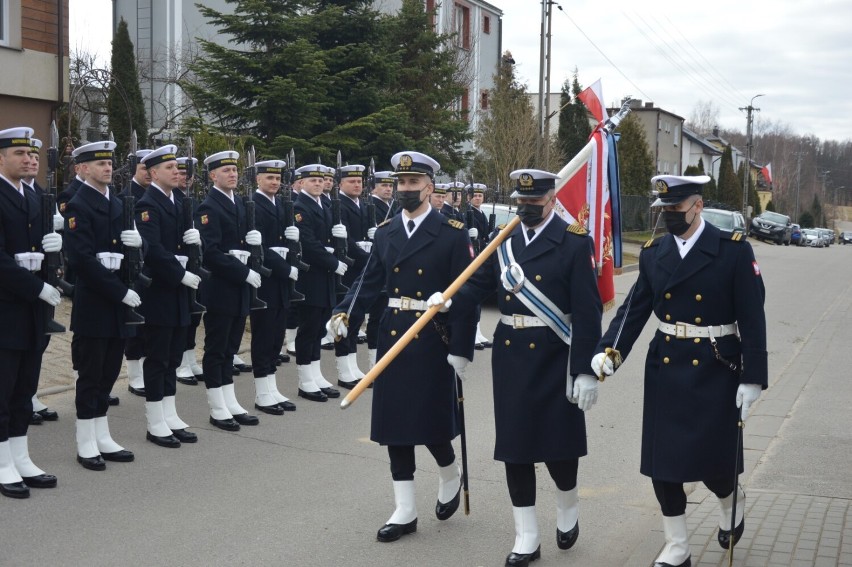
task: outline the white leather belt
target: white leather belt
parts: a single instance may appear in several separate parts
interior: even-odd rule
[[[388,301],[388,307],[401,309],[402,310],[427,311],[426,301],[412,299],[408,297],[402,297],[400,298],[390,298]]]
[[[515,329],[519,329],[537,327],[548,327],[547,323],[539,317],[523,315],[501,315],[500,322]]]
[[[693,338],[707,338],[712,337],[716,338],[724,336],[737,334],[737,324],[733,323],[716,326],[698,326],[686,323],[679,322],[674,324],[659,322],[658,329],[663,333],[680,339]]]

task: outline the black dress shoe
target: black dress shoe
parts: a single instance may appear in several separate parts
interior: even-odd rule
[[[253,370],[253,366],[250,364],[235,364],[234,367],[235,368],[240,372],[250,372]]]
[[[198,381],[195,376],[185,377],[181,377],[176,377],[177,382],[181,383],[181,384],[193,386],[198,385]]]
[[[276,367],[281,365],[282,363],[283,362],[279,359],[276,359],[275,362]]]
[[[289,354],[279,354],[278,356],[278,360],[282,363],[289,363],[291,359],[290,358]]]
[[[256,403],[255,404],[255,408],[265,413],[273,415],[281,415],[284,413],[284,409],[279,406],[281,405],[276,404],[269,406],[262,406]]]
[[[416,532],[417,528],[417,517],[414,520],[406,524],[386,524],[378,530],[377,536],[377,540],[381,542],[392,542],[400,539],[402,535],[410,534]]]
[[[460,502],[461,486],[459,490],[451,500],[447,503],[442,503],[437,500],[435,511],[436,516],[438,520],[447,520],[456,512],[459,507]]]
[[[123,449],[121,450],[109,453],[101,453],[101,457],[106,461],[119,462],[133,462],[135,458],[134,454],[128,450]]]
[[[333,342],[329,343],[321,344],[321,349],[324,350],[332,350],[335,348],[335,344],[336,343]]]
[[[682,563],[678,565],[672,565],[668,563],[662,562],[655,562],[653,567],[691,567],[691,555]]]
[[[720,528],[718,532],[717,539],[720,546],[724,549],[729,549],[731,532],[730,530],[724,530]],[[734,530],[734,545],[736,546],[744,531],[744,518]]]
[[[108,405],[111,406],[118,406],[120,402],[120,400],[117,396],[109,395],[108,398]]]
[[[528,566],[530,562],[539,559],[541,555],[540,552],[540,545],[534,552],[527,554],[523,554],[512,552],[507,556],[505,564],[508,567],[524,567]]]
[[[492,348],[493,346],[493,342],[487,340],[482,343],[485,347],[486,348]]]
[[[181,445],[180,441],[173,435],[163,436],[156,436],[150,433],[151,432],[146,432],[146,439],[159,446],[167,448],[179,448]]]
[[[135,388],[132,386],[128,385],[128,391],[133,394],[141,397],[145,397],[146,393],[144,388]]]
[[[475,343],[474,347],[476,351],[477,350],[483,350],[485,349],[485,345],[482,343]]]
[[[106,465],[104,460],[100,454],[99,454],[94,457],[88,458],[84,458],[79,455],[77,457],[77,461],[85,468],[89,470],[98,471],[102,471],[106,469]]]
[[[172,431],[173,436],[177,438],[181,443],[196,443],[198,439],[196,434],[185,429],[176,429]]]
[[[279,402],[278,405],[285,411],[296,411],[296,405],[292,402],[288,400],[287,401]]]
[[[23,477],[23,482],[27,487],[34,488],[53,488],[57,486],[57,477],[49,474],[41,474],[31,477]]]
[[[326,402],[328,398],[326,394],[321,391],[313,392],[309,392],[302,390],[300,387],[298,390],[298,396],[306,399],[311,401],[320,402]]]
[[[233,365],[232,368],[232,373],[234,376],[242,374],[239,368],[235,365]]]
[[[21,499],[28,498],[30,494],[29,488],[22,482],[17,482],[15,483],[0,484],[0,494],[7,497]]]
[[[579,533],[579,522],[577,522],[573,528],[566,532],[563,532],[557,528],[557,534],[556,539],[558,548],[565,550],[570,549],[577,541]]]
[[[238,414],[233,416],[234,420],[240,425],[251,426],[255,426],[259,424],[259,417],[245,413],[243,414]]]
[[[350,382],[343,381],[338,379],[338,386],[339,386],[346,389],[351,390],[360,382],[360,379],[357,379]]]
[[[328,398],[340,398],[340,391],[332,387],[327,387],[325,388],[320,388],[321,392],[325,394]]]
[[[44,421],[44,419],[39,413],[35,412],[33,412],[33,413],[30,420],[30,425],[42,425]]]
[[[233,419],[223,419],[223,420],[212,418],[214,417],[210,416],[209,421],[211,424],[221,429],[228,431],[236,431],[240,430],[240,425]]]
[[[49,409],[50,408],[45,408],[34,413],[39,414],[43,419],[45,421],[56,421],[60,418],[57,412]]]

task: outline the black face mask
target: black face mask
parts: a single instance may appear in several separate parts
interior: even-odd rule
[[[685,211],[662,211],[662,219],[666,227],[667,231],[676,236],[680,236],[688,231],[692,223],[686,221],[686,215],[692,208],[695,204]],[[694,222],[695,218],[694,215],[692,221]]]
[[[402,208],[408,212],[414,212],[422,203],[420,196],[420,191],[399,191],[397,195],[398,202]]]
[[[520,218],[523,224],[528,227],[534,227],[540,224],[544,219],[543,215],[544,205],[537,205],[525,203],[517,206],[517,214]]]

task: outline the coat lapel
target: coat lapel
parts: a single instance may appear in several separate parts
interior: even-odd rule
[[[687,255],[679,264],[670,278],[666,287],[671,288],[690,277],[708,265],[718,253],[720,231],[708,223],[705,223],[705,227],[702,233]],[[679,253],[675,249],[674,254],[679,257]],[[677,246],[672,237],[673,246]]]
[[[396,261],[398,263],[415,254],[433,242],[438,236],[443,220],[440,213],[434,210],[430,210],[426,217],[418,228],[411,237],[406,240]]]
[[[558,222],[559,219],[553,218],[548,225],[529,245],[524,247],[520,254],[515,257],[520,261],[527,262],[551,250],[561,242],[566,227],[563,222]],[[523,243],[525,243],[523,234],[518,235]],[[518,227],[522,230],[522,224]]]
[[[158,204],[161,209],[172,216],[176,216],[177,198],[174,204],[171,201],[164,193],[155,187],[149,186],[146,192],[150,192],[154,201]]]

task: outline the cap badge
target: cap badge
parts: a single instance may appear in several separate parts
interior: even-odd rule
[[[534,182],[533,177],[528,173],[522,173],[519,178],[519,187],[532,187]]]
[[[407,154],[403,154],[400,158],[399,162],[399,166],[405,168],[409,168],[412,166],[413,162],[412,157]]]
[[[666,194],[668,191],[668,187],[667,183],[663,180],[658,180],[655,185],[656,191],[657,189],[658,194]]]

